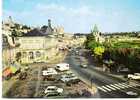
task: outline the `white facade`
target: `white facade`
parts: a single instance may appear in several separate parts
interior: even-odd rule
[[[22,56],[21,59],[21,63],[26,63],[39,62],[43,62],[47,61],[50,57],[54,56],[57,52],[57,43],[58,41],[56,39],[48,37],[42,36],[35,36],[31,37],[19,37],[15,40],[17,44],[18,42],[20,45],[16,50],[16,54],[20,52]]]

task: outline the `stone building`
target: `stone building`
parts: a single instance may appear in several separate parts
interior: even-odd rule
[[[53,34],[53,30],[54,31],[51,25],[51,21],[52,20],[48,19],[48,26],[45,25],[41,27],[41,31],[46,35],[51,34]]]
[[[53,38],[44,36],[25,36],[21,37],[17,37],[16,39],[16,43],[17,41],[20,45],[16,50],[16,52],[15,59],[17,55],[20,54],[21,56],[21,58],[19,59],[21,63],[26,63],[41,62],[45,62],[50,58],[54,56],[55,56],[58,51],[57,46],[57,40]]]
[[[100,33],[96,24],[95,25],[92,31],[91,31],[93,36],[95,37],[95,41],[100,42],[101,43],[105,41],[105,38],[101,35],[101,31]]]
[[[10,62],[16,61],[21,63],[25,63],[42,62],[47,62],[47,60],[53,57],[55,57],[56,54],[58,54],[60,45],[64,44],[61,42],[59,42],[60,38],[59,39],[57,35],[62,34],[64,34],[64,29],[60,27],[57,27],[55,32],[51,25],[51,21],[49,18],[48,22],[48,26],[44,26],[40,28],[35,28],[29,31],[25,34],[22,36],[11,37],[12,30],[11,27],[14,27],[14,23],[15,24],[10,17],[7,21],[3,23],[2,33],[3,35],[3,51],[2,56],[3,60],[3,64],[12,63]],[[61,46],[61,48],[63,47],[65,46]],[[63,42],[65,42],[64,40]]]

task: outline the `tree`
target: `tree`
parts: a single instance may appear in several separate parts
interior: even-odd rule
[[[103,52],[104,54],[105,48],[102,46],[97,46],[99,47],[95,47],[94,50],[94,54],[98,56],[102,56]]]
[[[24,25],[23,24],[22,29],[29,29],[31,28],[26,25]]]

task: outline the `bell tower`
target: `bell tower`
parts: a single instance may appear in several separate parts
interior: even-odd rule
[[[94,36],[96,41],[99,42],[100,38],[100,33],[96,24],[95,25],[92,31],[92,35]]]

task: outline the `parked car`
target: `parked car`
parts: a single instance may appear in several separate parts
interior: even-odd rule
[[[67,82],[66,83],[67,86],[71,86],[73,84],[78,84],[80,81],[80,79],[73,79],[75,80],[70,80]]]
[[[25,71],[21,72],[20,71],[19,78],[21,80],[23,80],[27,78],[27,72]]]
[[[43,81],[47,80],[48,81],[55,81],[56,79],[56,77],[52,75],[47,75],[49,76],[44,76],[43,79]]]
[[[78,55],[79,53],[78,49],[76,52],[75,50],[75,54]]]
[[[48,68],[47,70],[43,70],[42,72],[43,74],[41,75],[45,76],[52,75],[57,75],[58,74],[56,70],[53,68]]]
[[[140,80],[140,73],[135,73],[133,74],[128,74],[128,79]]]
[[[63,93],[63,89],[61,88],[56,87],[58,86],[48,86],[45,90],[44,92],[46,96],[57,95],[61,95]]]
[[[67,73],[67,74],[62,75],[60,80],[63,82],[68,82],[72,80],[77,80],[78,78],[75,74],[71,73]]]
[[[87,68],[87,64],[81,64],[80,67],[85,68]]]
[[[138,94],[138,93],[131,91],[129,91],[125,93],[128,95],[135,96],[139,95]]]
[[[65,63],[61,63],[56,65],[56,70],[61,71],[67,71],[71,68],[69,68],[69,64]]]

